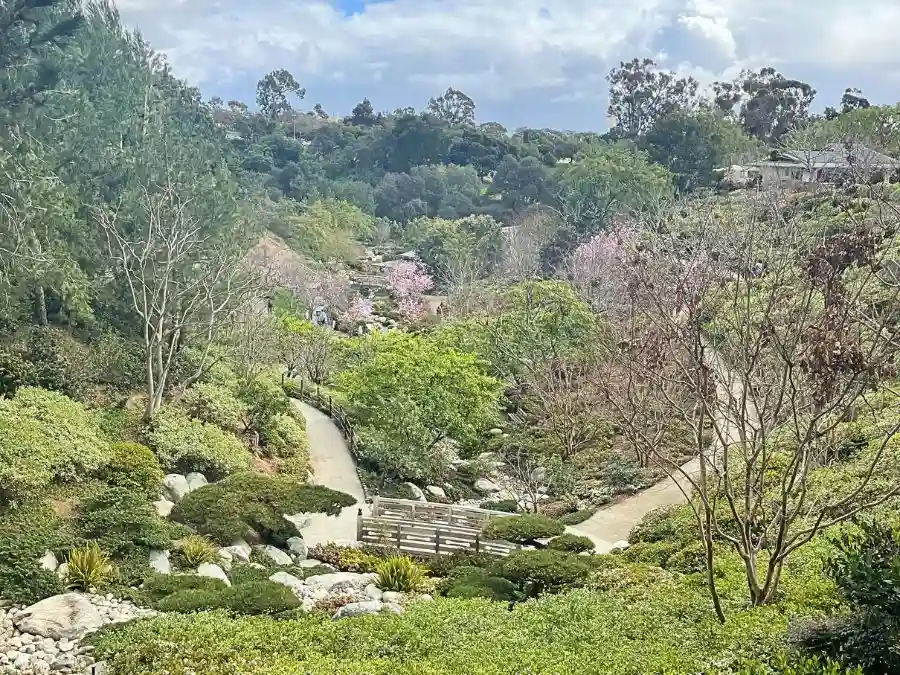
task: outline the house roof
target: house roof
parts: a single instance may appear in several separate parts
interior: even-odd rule
[[[848,168],[854,165],[863,168],[892,168],[900,166],[900,162],[889,156],[862,145],[855,145],[850,148],[838,147],[833,147],[821,150],[807,149],[785,150],[778,151],[774,164],[788,163],[811,169],[834,168]]]

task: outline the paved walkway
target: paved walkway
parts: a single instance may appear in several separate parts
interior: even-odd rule
[[[349,494],[357,499],[357,504],[343,509],[337,517],[318,514],[311,514],[312,523],[303,530],[303,538],[309,546],[331,541],[340,542],[356,541],[357,509],[362,508],[367,511],[362,485],[359,481],[354,462],[343,436],[335,424],[326,414],[303,402],[292,401],[306,419],[313,482]]]

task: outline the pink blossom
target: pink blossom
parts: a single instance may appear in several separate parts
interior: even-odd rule
[[[424,292],[433,286],[433,280],[427,273],[422,265],[416,262],[400,261],[389,272],[387,281],[388,287],[397,304],[400,315],[409,320],[416,320],[424,314]]]
[[[625,277],[629,254],[633,249],[637,239],[637,232],[626,225],[621,225],[612,230],[601,232],[576,248],[568,264],[568,277],[580,288],[598,311],[606,311],[624,297]]]
[[[371,318],[373,314],[373,301],[370,299],[355,297],[350,303],[347,310],[344,314],[343,319],[348,323],[354,325],[368,322]]]

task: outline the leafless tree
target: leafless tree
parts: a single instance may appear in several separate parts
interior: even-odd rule
[[[835,429],[893,377],[898,348],[897,283],[885,270],[896,269],[898,211],[890,201],[873,201],[866,212],[848,211],[841,220],[814,220],[792,215],[777,195],[765,192],[738,203],[731,201],[695,210],[684,219],[673,215],[665,230],[642,231],[642,248],[629,263],[626,289],[632,312],[618,327],[619,347],[610,359],[620,368],[629,369],[665,406],[667,413],[690,429],[698,460],[678,467],[660,447],[652,425],[638,415],[628,397],[610,397],[622,423],[649,456],[683,485],[697,520],[707,559],[707,579],[718,616],[724,620],[713,573],[714,541],[729,544],[743,561],[751,603],[759,605],[774,601],[786,558],[823,530],[900,494],[900,485],[883,484],[878,473],[899,460],[891,443],[900,424],[881,425],[862,451],[839,467],[841,479],[823,490],[821,468],[832,454],[829,442]],[[710,432],[714,443],[703,441]]]
[[[191,382],[199,378],[208,362],[211,346],[224,329],[232,325],[235,308],[240,306],[252,289],[252,279],[239,264],[243,252],[228,242],[222,242],[207,233],[188,199],[184,199],[175,185],[169,184],[154,191],[145,190],[142,195],[141,209],[135,223],[122,217],[119,209],[101,208],[96,211],[96,222],[105,235],[114,272],[121,275],[134,309],[140,320],[143,343],[147,401],[145,413],[149,419],[162,404],[176,357],[187,347],[196,348],[199,354],[197,371],[188,378]]]
[[[545,208],[532,207],[515,216],[510,224],[501,230],[502,243],[500,273],[504,278],[514,281],[519,281],[537,278],[540,271],[540,251],[550,240],[558,225],[558,216],[550,210]]]

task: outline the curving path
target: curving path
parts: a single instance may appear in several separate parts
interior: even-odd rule
[[[354,462],[342,433],[326,414],[303,402],[294,400],[293,404],[305,416],[310,449],[310,467],[313,475],[312,482],[352,495],[357,501],[356,505],[344,508],[337,517],[323,514],[310,514],[311,523],[303,529],[303,537],[308,546],[331,541],[346,543],[356,541],[357,508],[367,509],[362,486],[358,478]]]

